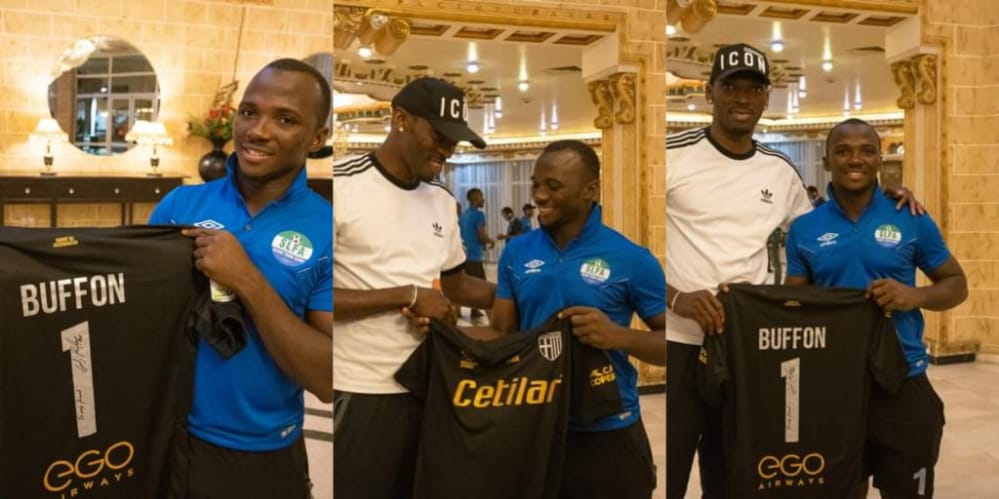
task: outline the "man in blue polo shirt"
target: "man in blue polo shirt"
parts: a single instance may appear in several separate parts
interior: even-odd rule
[[[460,215],[459,222],[461,238],[465,246],[466,258],[464,273],[485,280],[484,257],[485,250],[493,247],[494,241],[489,236],[487,231],[485,214],[482,210],[485,200],[482,191],[476,187],[467,191],[466,196],[469,204],[466,210]],[[470,313],[472,319],[476,319],[483,316],[482,310],[472,309]]]
[[[566,140],[549,144],[538,159],[532,176],[532,196],[538,208],[541,228],[509,240],[498,264],[498,284],[492,312],[492,327],[506,334],[535,327],[557,311],[572,321],[575,335],[583,342],[608,351],[616,371],[624,412],[586,426],[570,423],[561,499],[648,499],[655,487],[655,469],[648,440],[640,416],[636,371],[627,359],[629,354],[656,365],[665,365],[665,279],[661,266],[651,253],[602,224],[599,200],[599,160],[594,150],[580,141]],[[653,332],[630,330],[631,317],[636,312]]]
[[[216,283],[231,290],[245,310],[246,348],[226,361],[201,340],[196,363],[194,401],[188,420],[187,457],[174,463],[173,494],[188,499],[307,498],[310,494],[302,429],[304,414],[303,387],[324,402],[332,401],[332,206],[306,186],[306,155],[323,147],[330,131],[324,126],[331,107],[331,91],[323,76],[312,67],[294,59],[280,59],[269,64],[252,78],[238,107],[233,126],[235,151],[228,159],[226,177],[205,184],[178,188],[162,200],[151,216],[150,223],[200,226],[182,232],[195,239],[195,266]]]
[[[865,462],[884,498],[932,497],[934,472],[944,425],[943,405],[927,379],[928,354],[922,341],[924,326],[921,308],[940,311],[955,307],[967,298],[967,283],[963,270],[946,246],[936,225],[928,215],[916,216],[906,211],[899,211],[878,187],[877,176],[881,163],[880,138],[870,124],[858,119],[851,119],[838,124],[829,132],[824,163],[831,176],[827,202],[797,219],[792,225],[786,239],[788,284],[863,288],[892,319],[909,365],[909,376],[895,396],[874,385],[871,394]],[[917,267],[932,280],[931,286],[917,287],[914,282]]]

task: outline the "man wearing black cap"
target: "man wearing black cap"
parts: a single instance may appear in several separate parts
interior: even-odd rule
[[[455,320],[455,304],[482,309],[491,308],[496,286],[463,273],[465,261],[452,194],[436,180],[460,140],[483,149],[487,144],[468,127],[464,92],[439,78],[419,78],[404,86],[392,100],[391,127],[386,141],[373,153],[345,158],[334,162],[334,310],[335,318],[334,353],[334,486],[337,499],[410,497],[422,406],[393,376],[423,337],[400,312],[404,311],[418,316]]]
[[[744,43],[721,47],[716,53],[705,97],[712,106],[713,119],[710,127],[685,131],[667,137],[667,244],[666,265],[667,291],[667,389],[669,404],[667,423],[667,499],[683,499],[696,450],[699,456],[701,483],[705,498],[725,498],[725,472],[722,454],[720,413],[708,408],[694,392],[694,374],[704,335],[722,333],[724,318],[722,305],[715,295],[723,283],[740,282],[763,284],[767,282],[767,240],[778,226],[786,231],[791,221],[813,209],[799,174],[788,156],[752,140],[752,134],[768,102],[770,90],[770,65],[764,53]],[[907,200],[913,213],[922,209],[903,190],[899,207]]]

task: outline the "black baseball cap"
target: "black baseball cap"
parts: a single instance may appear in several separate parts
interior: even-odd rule
[[[441,79],[426,77],[412,80],[396,94],[391,103],[393,107],[401,108],[413,115],[426,119],[437,132],[457,142],[465,141],[480,149],[486,148],[486,142],[469,128],[466,120],[468,112],[464,92],[459,88]]]
[[[724,46],[718,49],[715,56],[709,81],[712,85],[716,80],[727,78],[735,73],[746,72],[751,74],[768,85],[771,83],[769,76],[770,72],[770,65],[764,53],[746,44],[737,44]]]

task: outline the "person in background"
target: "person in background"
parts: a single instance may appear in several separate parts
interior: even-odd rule
[[[462,214],[459,220],[460,230],[466,253],[466,259],[464,270],[468,275],[482,279],[486,279],[484,264],[485,249],[491,249],[495,244],[493,240],[488,234],[485,215],[482,209],[486,200],[481,190],[477,188],[472,188],[465,194],[469,203],[468,207]],[[471,319],[481,319],[484,315],[481,309],[471,308]]]
[[[508,206],[502,209],[501,213],[503,217],[508,223],[506,234],[497,234],[497,240],[502,240],[506,239],[508,240],[524,232],[521,220],[515,217],[514,211]]]

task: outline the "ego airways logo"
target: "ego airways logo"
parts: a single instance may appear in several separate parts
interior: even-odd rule
[[[780,456],[767,455],[762,457],[758,463],[757,469],[760,480],[758,490],[780,487],[784,488],[795,487],[802,487],[814,485],[823,485],[825,482],[822,474],[825,470],[826,462],[824,456],[819,453],[810,453],[805,455],[791,454]]]
[[[130,467],[135,454],[134,446],[129,441],[121,441],[111,445],[104,450],[91,449],[84,451],[73,460],[56,460],[50,464],[43,478],[43,485],[46,490],[53,493],[63,493],[61,497],[79,497],[83,491],[110,486],[134,475],[134,468]]]

